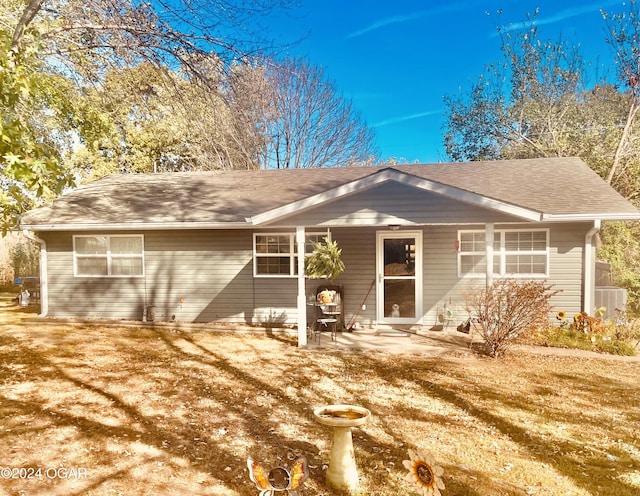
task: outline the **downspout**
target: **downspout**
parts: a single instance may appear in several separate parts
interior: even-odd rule
[[[585,235],[584,258],[584,274],[583,278],[584,282],[583,311],[590,315],[593,311],[595,307],[595,252],[594,239],[596,234],[600,231],[601,225],[601,221],[598,219],[594,221],[593,225]]]
[[[494,244],[494,223],[486,223],[485,226],[485,245],[486,267],[486,274],[485,278],[486,286],[486,290],[490,289],[493,284],[494,266],[493,268],[494,250],[493,246]]]
[[[23,230],[23,234],[26,238],[40,244],[40,294],[41,312],[38,317],[46,317],[48,313],[48,289],[47,266],[47,255],[46,242],[29,231],[25,229]]]

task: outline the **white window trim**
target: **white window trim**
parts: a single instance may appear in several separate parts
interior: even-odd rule
[[[296,270],[297,266],[297,253],[296,232],[253,232],[253,275],[257,278],[297,278]],[[256,240],[258,236],[285,236],[289,237],[289,253],[282,254],[278,253],[258,253],[256,249]],[[258,273],[258,257],[289,257],[289,274],[262,274]],[[305,245],[306,243],[306,238],[310,236],[321,236],[326,238],[331,242],[331,235],[330,231],[324,231],[320,232],[314,231],[312,232],[305,232]]]
[[[494,267],[494,277],[498,278],[529,279],[545,279],[549,277],[550,257],[550,250],[549,246],[550,232],[549,228],[540,228],[526,229],[521,228],[517,229],[494,229],[494,236],[500,236],[500,247],[494,247],[494,259],[499,257],[499,267]],[[545,232],[546,246],[544,250],[507,251],[505,248],[505,234],[514,232]],[[522,255],[544,255],[546,258],[545,270],[544,274],[538,273],[531,273],[523,274],[506,272],[506,256],[515,254]],[[457,255],[457,263],[458,277],[466,279],[484,279],[486,276],[485,272],[463,274],[461,268],[461,259],[463,255],[477,255],[486,256],[486,251],[474,251],[464,252],[459,248]],[[481,229],[474,230],[459,230],[457,236],[458,246],[461,246],[461,235],[464,233],[486,233]]]
[[[145,262],[144,258],[145,246],[144,234],[107,234],[97,233],[89,235],[73,235],[73,263],[74,277],[85,278],[140,278],[145,277]],[[110,239],[118,237],[139,237],[142,242],[142,250],[140,254],[112,255],[108,246],[106,254],[92,255],[78,254],[76,250],[76,239],[81,238],[92,238],[98,236],[105,236],[108,238],[110,247]],[[133,257],[141,258],[142,273],[133,275],[113,275],[111,262],[115,258],[135,258]],[[78,258],[107,258],[107,274],[98,274],[94,275],[88,274],[78,274]]]

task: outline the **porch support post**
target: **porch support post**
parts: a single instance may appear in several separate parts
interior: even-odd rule
[[[599,231],[601,227],[601,220],[594,220],[593,227],[587,233],[585,237],[583,279],[583,311],[591,315],[595,308],[595,261],[596,253],[595,236]]]
[[[494,223],[486,223],[485,226],[485,241],[486,263],[486,287],[487,289],[491,287],[493,283],[493,272],[494,274],[493,265],[494,253],[493,249],[494,235]]]
[[[297,262],[298,264],[297,268],[298,275],[297,279],[298,283],[297,305],[298,331],[298,346],[302,347],[307,345],[307,318],[306,295],[305,268],[305,226],[296,226],[296,238],[298,258]]]

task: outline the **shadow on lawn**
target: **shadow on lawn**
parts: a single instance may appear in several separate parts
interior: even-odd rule
[[[71,428],[75,437],[82,437],[86,443],[96,447],[96,455],[87,471],[95,473],[94,467],[101,467],[98,480],[92,476],[87,479],[89,484],[76,491],[60,488],[65,494],[83,494],[108,482],[130,476],[143,465],[149,465],[166,458],[164,454],[182,459],[203,474],[212,473],[230,491],[237,491],[241,494],[255,494],[245,473],[246,458],[239,458],[218,443],[207,442],[207,434],[199,427],[189,422],[169,421],[165,418],[145,414],[131,402],[123,401],[120,396],[109,391],[116,381],[101,387],[87,377],[87,370],[77,364],[67,369],[48,358],[47,354],[24,345],[22,341],[4,336],[0,341],[0,381],[4,383],[15,378],[17,382],[41,384],[39,388],[44,394],[21,401],[1,394],[0,414],[4,420],[5,428],[0,434],[5,446],[16,445],[17,438],[33,436],[40,437],[49,429]],[[277,434],[278,422],[264,417],[268,412],[249,408],[238,399],[238,393],[245,394],[245,390],[212,389],[210,383],[204,381],[177,364],[171,374],[174,384],[187,380],[188,388],[167,389],[165,393],[176,406],[193,401],[192,391],[214,396],[217,402],[226,404],[226,414],[235,414],[240,418],[246,433],[253,439],[264,437],[267,445],[283,447],[297,453],[318,453],[314,445]],[[77,397],[86,392],[111,413],[99,412],[84,399],[85,415],[66,413],[63,405],[48,406],[53,391],[46,392],[47,386],[55,383],[59,387],[71,387]],[[105,446],[114,440],[138,442],[161,452],[163,456],[146,457],[133,465],[111,471],[103,468],[122,466],[122,456]],[[222,359],[201,348],[211,359],[205,359],[184,352],[164,333],[157,333],[172,352],[176,362],[186,359],[199,361],[216,372],[227,372],[231,369]],[[24,466],[35,467],[54,467],[60,465],[61,460],[44,457],[33,452]],[[252,387],[267,387],[242,374],[240,370],[232,369],[239,380]],[[37,423],[39,428],[20,428],[22,418]],[[23,489],[24,480],[6,481],[15,490]],[[53,492],[56,485],[65,486],[65,480],[45,481]],[[189,452],[184,447],[196,445],[193,439],[202,441],[203,447]],[[75,465],[87,467],[87,460],[76,460]],[[127,372],[137,373],[134,368],[122,371],[122,380]],[[37,487],[38,494],[46,494],[41,485]],[[229,435],[234,436],[234,426],[230,426]],[[278,391],[272,388],[269,394],[277,395]],[[59,452],[67,451],[65,446],[60,446]],[[166,350],[159,350],[160,355],[166,355]],[[294,406],[303,409],[303,404],[285,406]],[[258,449],[257,455],[267,456]],[[201,494],[211,494],[204,488]],[[89,417],[103,417],[100,421]],[[14,465],[5,459],[4,464]]]
[[[540,406],[525,395],[495,389],[490,381],[479,378],[463,392],[455,385],[469,379],[455,362],[409,358],[386,360],[377,354],[305,352],[280,341],[276,352],[265,353],[262,346],[276,346],[260,338],[242,341],[242,353],[234,354],[217,348],[226,337],[170,330],[122,329],[88,333],[95,343],[88,343],[80,327],[68,331],[40,331],[44,337],[0,335],[0,414],[4,420],[0,436],[6,455],[15,459],[4,464],[47,467],[63,464],[88,467],[91,476],[82,482],[57,479],[26,485],[41,494],[140,493],[170,494],[176,491],[196,495],[217,494],[257,495],[245,469],[247,455],[270,466],[290,466],[294,458],[305,454],[312,468],[305,494],[337,495],[325,486],[323,466],[327,461],[330,431],[316,422],[311,411],[318,405],[350,400],[373,410],[378,437],[365,427],[354,432],[354,442],[365,487],[374,495],[377,488],[397,487],[397,494],[411,494],[400,460],[407,459],[407,449],[420,440],[420,432],[410,439],[395,429],[392,421],[420,422],[424,426],[449,425],[457,421],[441,414],[407,406],[399,418],[397,411],[381,409],[373,391],[361,389],[360,381],[365,377],[398,393],[410,386],[459,410],[511,440],[532,458],[548,465],[592,494],[603,496],[632,494],[633,488],[610,476],[619,465],[602,455],[596,467],[577,466],[573,455],[584,447],[571,440],[535,435],[498,413],[491,405],[532,413]],[[448,496],[526,495],[528,491],[493,479],[486,469],[444,464]],[[584,376],[584,398],[597,391],[598,379]],[[11,491],[25,490],[24,481],[0,480]],[[581,424],[585,420],[559,416],[563,412],[549,412],[562,422]],[[592,488],[594,476],[611,483],[607,488]],[[624,395],[608,399],[624,412]],[[534,387],[544,387],[545,377],[536,377]],[[336,391],[320,387],[333,381]],[[609,389],[623,388],[612,379]],[[402,383],[398,376],[399,367],[403,367]],[[31,451],[32,440],[40,449]]]
[[[576,460],[573,454],[584,451],[584,445],[559,437],[536,435],[494,412],[463,396],[456,389],[446,387],[433,381],[426,380],[422,377],[436,372],[429,365],[423,369],[412,369],[411,381],[430,395],[443,401],[470,415],[478,421],[494,428],[526,451],[529,455],[542,463],[551,465],[558,473],[568,477],[591,494],[602,496],[615,496],[623,494],[635,494],[636,488],[612,477],[620,470],[621,465],[617,457],[607,457],[605,453],[601,453],[596,465],[592,464],[588,466]],[[564,378],[572,383],[580,383],[585,401],[589,401],[592,408],[594,402],[615,406],[618,411],[623,411],[630,403],[624,383],[611,379],[590,376],[585,373],[584,377],[568,376]],[[490,404],[510,407],[517,410],[541,413],[542,405],[536,405],[530,398],[520,395],[517,400],[509,391],[497,391],[491,387],[491,380],[487,377],[486,386],[475,385],[477,397],[488,400]],[[600,418],[591,420],[580,415],[570,415],[566,412],[552,411],[547,413],[542,412],[542,417],[549,416],[544,420],[573,424],[581,426],[592,422],[602,428],[604,420]],[[435,418],[420,411],[412,410],[411,417],[427,422],[451,422],[451,419]],[[495,494],[530,494],[521,489],[504,487]],[[378,376],[391,384],[398,382],[393,375],[383,373]],[[606,397],[597,397],[602,391],[604,381],[611,394]],[[456,374],[455,370],[448,368],[440,373],[449,377]],[[606,481],[606,486],[594,486],[595,480]],[[483,476],[477,472],[472,478],[479,479]],[[550,376],[563,377],[550,371]],[[637,470],[639,460],[635,460],[635,467]],[[469,377],[460,376],[460,381]],[[379,370],[384,371],[385,367],[381,366]],[[540,378],[542,384],[545,378]]]

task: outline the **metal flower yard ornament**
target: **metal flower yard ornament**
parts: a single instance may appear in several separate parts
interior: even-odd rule
[[[282,467],[276,467],[268,471],[259,463],[250,458],[247,461],[250,477],[260,491],[259,496],[275,496],[276,492],[284,493],[289,496],[297,496],[300,494],[298,490],[308,477],[308,464],[305,457],[300,457],[295,462],[290,472]]]
[[[418,451],[408,450],[410,460],[403,460],[404,467],[409,471],[406,477],[406,481],[414,482],[418,488],[418,492],[424,496],[441,496],[441,490],[445,490],[445,485],[441,478],[444,472],[443,468],[436,465],[434,459],[429,454]]]
[[[306,257],[305,264],[305,274],[312,279],[326,278],[332,281],[341,274],[345,270],[345,266],[341,258],[341,254],[342,250],[338,247],[337,241],[331,241],[324,237],[324,242],[313,242],[313,251],[310,255]]]

